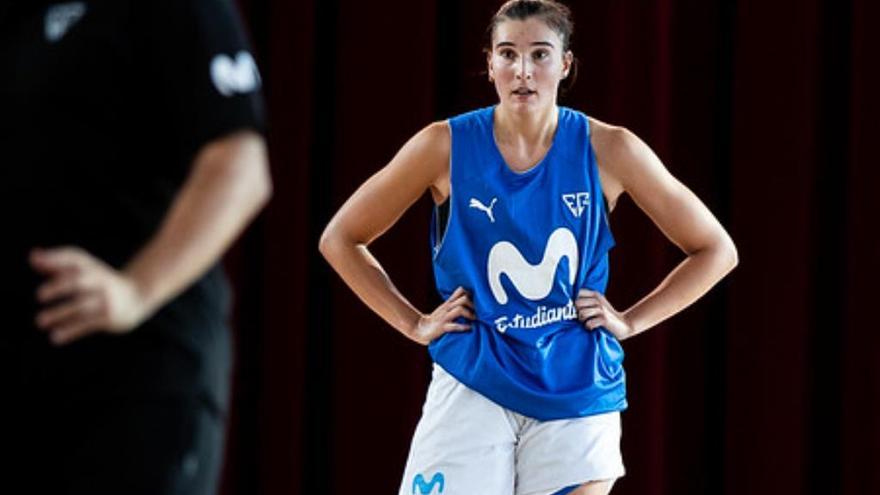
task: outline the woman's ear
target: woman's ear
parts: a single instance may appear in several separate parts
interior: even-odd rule
[[[486,56],[487,70],[488,78],[489,82],[494,82],[494,72],[492,62],[493,53],[490,49],[486,49]]]
[[[564,79],[568,77],[572,67],[574,58],[573,51],[569,50],[564,53],[562,63],[563,61],[562,78],[560,79]]]

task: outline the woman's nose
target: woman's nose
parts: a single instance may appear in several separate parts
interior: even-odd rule
[[[516,74],[516,80],[532,80],[532,67],[527,61],[523,60],[518,63]]]

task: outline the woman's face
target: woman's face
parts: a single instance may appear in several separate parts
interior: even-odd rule
[[[573,57],[570,51],[563,53],[562,41],[557,33],[538,17],[532,17],[525,20],[506,20],[496,26],[492,42],[492,49],[487,57],[489,77],[494,82],[501,104],[507,106],[512,110],[527,111],[543,108],[556,103],[559,82],[568,75]]]

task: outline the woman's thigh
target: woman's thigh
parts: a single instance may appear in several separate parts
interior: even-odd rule
[[[436,366],[421,418],[414,434],[407,463],[399,490],[399,495],[434,495],[440,493],[444,495],[509,495],[513,493],[515,480],[514,462],[515,438],[514,429],[502,408],[461,384],[441,368]]]
[[[601,481],[595,481],[586,483],[582,485],[575,490],[568,493],[567,495],[606,495],[610,493],[615,480],[605,480]]]
[[[610,489],[611,481],[625,475],[620,449],[621,429],[619,413],[608,413],[600,415],[564,420],[544,421],[528,420],[517,444],[517,495],[560,495],[604,493],[601,489],[604,484]],[[577,491],[588,487],[586,492]]]

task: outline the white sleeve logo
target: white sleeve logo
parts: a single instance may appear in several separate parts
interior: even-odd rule
[[[245,94],[259,89],[261,82],[260,76],[255,61],[249,52],[239,51],[236,55],[234,60],[226,54],[218,54],[212,60],[210,66],[210,73],[213,84],[219,93],[224,96],[229,97],[235,94]]]
[[[44,32],[46,40],[53,44],[60,41],[72,26],[82,19],[86,12],[86,5],[82,2],[69,2],[71,3],[58,4],[49,7],[46,13],[44,27]]]
[[[514,245],[506,240],[495,244],[490,251],[487,266],[489,283],[494,297],[502,305],[508,303],[508,296],[501,282],[501,275],[505,273],[522,296],[537,302],[547,297],[552,290],[558,266],[564,256],[568,261],[569,284],[574,284],[579,261],[578,246],[573,233],[566,228],[560,227],[553,232],[548,239],[543,258],[539,264],[531,265]]]

